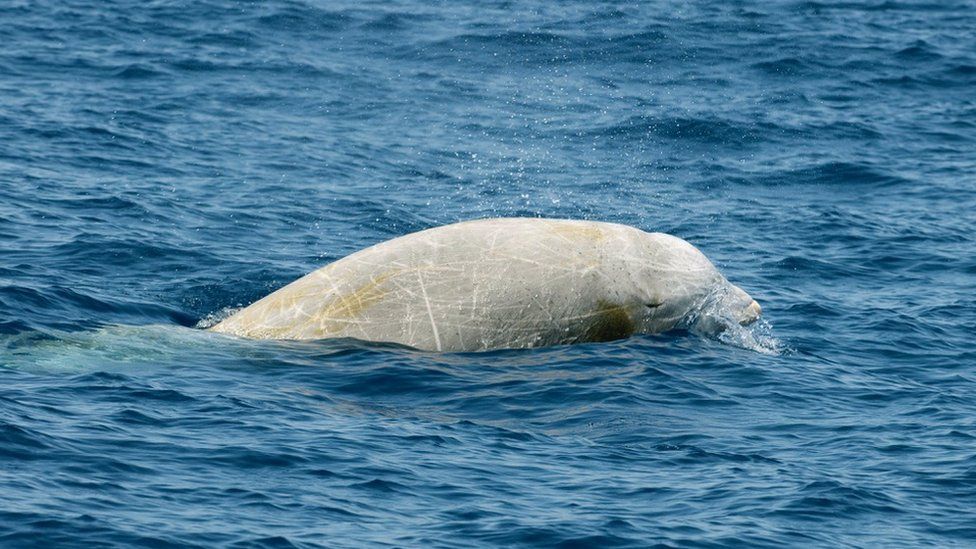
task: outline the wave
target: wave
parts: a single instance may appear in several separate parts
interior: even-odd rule
[[[735,146],[745,143],[754,143],[764,139],[761,130],[754,124],[737,122],[730,120],[714,118],[679,117],[662,117],[640,115],[629,118],[622,122],[593,131],[594,135],[613,137],[623,136],[636,138],[654,136],[663,138]]]

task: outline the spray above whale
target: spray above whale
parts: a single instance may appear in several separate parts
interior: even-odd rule
[[[761,315],[760,305],[741,289],[730,283],[698,249],[680,238],[612,223],[536,218],[498,218],[464,222],[417,232],[371,246],[315,271],[257,301],[210,328],[214,332],[259,339],[294,339],[355,338],[368,341],[391,342],[431,351],[474,351],[602,341],[696,325],[711,330],[722,330],[722,322],[748,324]]]

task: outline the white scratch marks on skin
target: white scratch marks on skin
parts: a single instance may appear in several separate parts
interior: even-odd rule
[[[442,351],[442,347],[437,326],[434,317],[430,301],[427,294],[425,285],[424,284],[421,272],[418,269],[417,274],[418,281],[422,295],[424,299],[431,325],[436,348],[438,352]]]

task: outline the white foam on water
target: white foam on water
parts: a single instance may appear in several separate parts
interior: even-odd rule
[[[206,330],[223,321],[244,308],[243,306],[238,306],[234,307],[226,307],[214,312],[210,313],[198,321],[194,328]]]

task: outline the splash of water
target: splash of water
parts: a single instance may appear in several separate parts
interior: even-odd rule
[[[765,319],[761,319],[749,326],[733,325],[713,336],[720,341],[727,344],[768,355],[778,356],[783,354],[787,350],[783,343],[772,334],[772,325]]]
[[[697,335],[722,342],[726,344],[768,355],[781,355],[785,350],[783,343],[773,335],[773,327],[764,317],[745,326],[739,322],[738,313],[742,305],[741,300],[729,287],[721,286],[709,293],[695,311],[686,318],[682,326]]]
[[[200,329],[206,330],[228,318],[244,308],[239,306],[237,307],[225,307],[214,312],[208,314],[197,322],[194,327]]]

